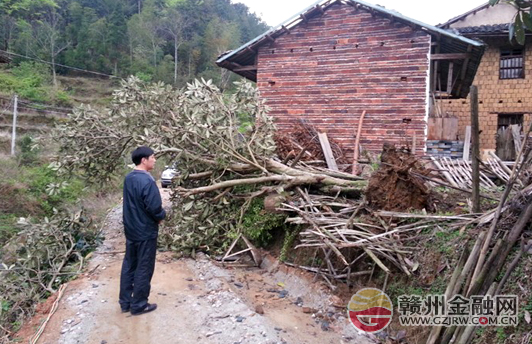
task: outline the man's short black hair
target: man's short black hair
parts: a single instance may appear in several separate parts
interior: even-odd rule
[[[150,148],[146,146],[141,146],[134,150],[131,157],[134,164],[137,166],[141,163],[143,157],[144,158],[148,158],[155,153],[154,152],[151,148]]]

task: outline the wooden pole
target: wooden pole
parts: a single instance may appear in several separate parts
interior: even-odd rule
[[[471,134],[471,126],[466,126],[466,129],[464,143],[463,156],[463,160],[468,161],[469,161],[470,154]]]
[[[17,117],[18,97],[15,93],[14,100],[13,120],[12,127],[12,134],[11,151],[11,155],[15,157],[15,151],[16,135]]]
[[[354,150],[354,154],[352,172],[353,176],[358,174],[358,168],[359,148],[360,138],[363,121],[364,117],[366,113],[366,110],[364,110],[359,119]]]
[[[473,205],[472,209],[472,213],[480,213],[480,186],[479,163],[480,156],[479,145],[479,124],[478,95],[478,89],[476,85],[472,85],[470,90],[471,106],[471,125],[472,147],[472,158],[471,156],[472,164],[472,201]]]

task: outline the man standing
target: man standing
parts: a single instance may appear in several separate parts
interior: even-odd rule
[[[121,273],[119,303],[123,312],[129,312],[133,315],[138,315],[156,310],[157,305],[148,303],[148,298],[150,291],[150,284],[154,270],[157,245],[158,225],[165,218],[166,213],[162,206],[162,202],[159,190],[154,179],[149,172],[153,169],[156,161],[153,150],[143,145],[132,152],[132,160],[136,168],[126,176],[123,188],[123,220],[126,239],[126,250]]]

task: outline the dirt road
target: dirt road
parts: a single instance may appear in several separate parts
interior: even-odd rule
[[[332,306],[333,301],[323,288],[312,283],[299,271],[280,266],[274,260],[266,259],[261,268],[245,269],[227,269],[217,265],[207,257],[201,255],[196,259],[172,259],[169,253],[158,253],[150,300],[160,307],[154,312],[138,316],[121,313],[117,300],[121,262],[123,257],[124,241],[121,220],[121,205],[110,212],[106,220],[105,241],[97,250],[90,262],[86,274],[69,284],[56,312],[38,342],[42,344],[65,343],[109,344],[120,343],[136,344],[145,343],[214,343],[218,344],[251,343],[292,343],[303,344],[346,343],[369,344],[373,342],[365,336],[358,334],[345,317],[345,308]],[[51,301],[45,307],[40,307],[41,317],[34,318],[33,325],[25,328],[26,336],[34,332],[42,317],[47,314]],[[163,199],[168,200],[168,191],[162,190]]]

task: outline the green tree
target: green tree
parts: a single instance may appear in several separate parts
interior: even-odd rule
[[[228,71],[219,69],[214,63],[219,54],[235,48],[265,31],[268,27],[242,4],[232,4],[230,0],[21,0],[0,0],[0,47],[22,55],[44,59],[54,66],[53,73],[68,73],[69,69],[56,66],[61,64],[94,71],[124,76],[141,73],[144,79],[160,80],[182,86],[199,76],[213,78],[220,87],[226,87],[231,78],[237,78]],[[18,63],[25,58],[15,58],[14,63]]]
[[[164,35],[165,35],[173,41],[174,53],[174,70],[173,72],[174,76],[173,81],[174,85],[177,84],[178,72],[178,52],[179,48],[183,43],[187,35],[187,31],[190,21],[186,16],[182,15],[177,6],[179,6],[180,2],[178,2],[176,7],[171,7],[164,10],[162,14],[161,29]]]
[[[130,44],[132,63],[135,59],[144,67],[148,61],[151,61],[153,72],[157,68],[157,64],[162,55],[161,47],[164,41],[160,34],[160,22],[158,17],[159,13],[155,5],[155,1],[144,2],[144,6],[140,14],[136,14],[132,16],[128,23],[128,32]]]
[[[9,50],[10,43],[12,39],[14,33],[16,29],[16,20],[12,17],[6,14],[0,14],[0,21],[3,25],[0,25],[0,49],[5,50]]]
[[[218,18],[214,18],[209,23],[206,28],[204,36],[204,43],[205,55],[209,65],[208,70],[214,69],[214,61],[223,53],[231,49],[238,47],[240,43],[240,33],[237,23],[223,22]],[[221,89],[225,89],[230,81],[230,71],[219,67],[219,77],[217,78],[218,84]]]
[[[46,60],[50,61],[52,67],[53,81],[54,88],[57,89],[56,62],[57,56],[69,46],[70,42],[64,40],[61,30],[63,23],[63,19],[60,13],[56,9],[55,7],[49,7],[43,15],[43,20],[37,21],[33,26],[33,37],[35,40],[37,47]]]

